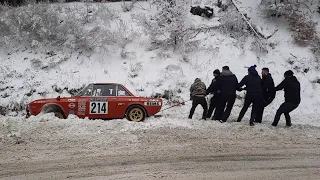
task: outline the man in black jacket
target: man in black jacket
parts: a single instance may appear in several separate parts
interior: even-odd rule
[[[286,115],[285,116],[286,122],[287,127],[292,125],[291,120],[289,113],[298,107],[301,101],[300,92],[300,84],[296,77],[292,74],[294,74],[291,70],[287,70],[284,74],[285,79],[276,87],[275,86],[275,91],[278,91],[284,89],[284,93],[285,101],[279,108],[276,113],[274,120],[275,121],[271,124],[276,127],[278,123],[282,114]]]
[[[213,76],[215,77],[212,81],[210,85],[206,91],[206,95],[210,94],[209,93],[213,94],[212,98],[210,100],[210,104],[209,109],[207,114],[207,118],[210,118],[219,101],[219,93],[215,92],[215,88],[217,80],[219,77],[221,73],[219,73],[221,72],[217,69],[213,71]]]
[[[263,68],[262,71],[262,83],[263,99],[265,104],[258,110],[257,115],[255,122],[261,123],[262,121],[262,120],[264,109],[267,106],[273,101],[275,97],[274,82],[272,77],[270,73],[268,68]]]
[[[263,102],[262,95],[261,79],[258,73],[255,68],[257,66],[252,66],[248,68],[248,75],[247,75],[243,78],[239,84],[238,89],[241,89],[242,86],[246,85],[247,94],[246,95],[244,107],[242,109],[239,115],[237,122],[240,122],[251,103],[253,104],[251,112],[251,117],[249,122],[250,126],[254,126],[254,121],[256,118],[257,113],[261,108],[264,104]]]
[[[217,106],[213,119],[216,120],[220,120],[220,122],[226,122],[230,115],[236,98],[236,92],[238,84],[238,82],[237,78],[230,70],[228,66],[224,66],[222,69],[222,72],[220,76],[217,80],[216,83],[215,92],[220,92],[220,99]]]

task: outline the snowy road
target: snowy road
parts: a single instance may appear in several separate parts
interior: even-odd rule
[[[14,119],[0,118],[0,160],[0,179],[131,179],[243,179],[252,180],[261,179],[265,180],[272,179],[292,180],[299,179],[320,179],[320,127],[296,125],[291,128],[273,128],[266,124],[250,127],[245,123],[229,123],[221,124],[217,122],[179,119],[151,119],[144,123],[133,123],[125,120],[105,121],[94,121],[74,119],[62,120],[53,119],[48,121],[40,118],[27,121]]]

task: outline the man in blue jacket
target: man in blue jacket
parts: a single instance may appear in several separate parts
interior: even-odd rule
[[[262,97],[261,79],[258,73],[255,68],[257,66],[252,66],[248,68],[248,75],[245,76],[240,82],[238,86],[238,89],[242,89],[240,88],[245,85],[246,87],[247,94],[246,95],[244,107],[242,109],[239,115],[237,122],[240,122],[251,103],[253,104],[252,107],[250,120],[249,122],[250,126],[254,126],[254,121],[256,118],[257,113],[260,108],[264,105]]]
[[[282,114],[285,114],[286,124],[289,128],[292,125],[291,120],[289,113],[291,112],[298,107],[301,101],[300,93],[301,89],[300,84],[296,77],[295,77],[293,71],[289,70],[284,73],[284,75],[285,79],[277,86],[275,87],[275,91],[283,90],[284,88],[284,93],[285,101],[279,108],[276,113],[274,120],[275,121],[271,124],[276,127],[278,123]]]

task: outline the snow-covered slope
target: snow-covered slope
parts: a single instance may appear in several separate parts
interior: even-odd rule
[[[289,69],[293,70],[301,84],[302,103],[292,114],[294,124],[308,124],[320,126],[318,109],[320,105],[320,83],[314,83],[319,77],[318,65],[307,47],[297,47],[292,41],[291,33],[283,21],[271,21],[261,15],[258,8],[259,2],[254,0],[241,0],[239,4],[240,10],[247,13],[253,23],[265,34],[269,35],[278,30],[271,38],[264,42],[268,54],[257,54],[255,47],[252,42],[256,40],[252,36],[238,41],[225,34],[213,29],[198,34],[197,39],[201,40],[197,50],[188,54],[188,61],[183,60],[182,56],[171,49],[167,50],[160,49],[156,50],[148,50],[150,39],[143,32],[141,28],[132,19],[131,15],[137,13],[149,14],[153,12],[149,2],[138,2],[130,12],[122,12],[121,3],[108,3],[107,7],[118,13],[119,19],[127,23],[132,30],[141,32],[141,37],[126,45],[127,58],[122,57],[118,48],[113,48],[110,52],[101,51],[90,54],[82,53],[78,51],[55,51],[49,48],[33,49],[26,49],[19,47],[0,50],[1,69],[0,76],[1,80],[0,91],[1,98],[0,106],[12,106],[23,105],[35,99],[44,97],[69,96],[66,90],[59,93],[53,89],[78,89],[91,82],[115,82],[122,83],[134,93],[141,96],[151,96],[157,93],[163,94],[165,90],[173,91],[175,99],[182,100],[189,100],[189,87],[195,78],[201,78],[208,86],[211,82],[213,70],[228,65],[233,73],[240,79],[248,73],[246,67],[256,64],[259,72],[264,66],[269,68],[276,84],[282,81],[284,72]],[[216,12],[216,17],[207,19],[189,14],[190,21],[197,27],[213,27],[219,25],[222,12]],[[270,123],[275,115],[276,110],[283,101],[283,92],[278,92],[275,101],[265,109],[264,122]],[[186,118],[192,104],[188,103],[184,106],[162,112],[168,118],[174,118],[182,120]],[[244,101],[238,98],[229,121],[235,120]],[[194,4],[211,5],[213,4],[198,1]],[[90,27],[102,22],[98,21],[86,25]],[[195,119],[199,118],[202,110],[198,109]],[[244,97],[244,92],[240,92],[239,96]],[[319,20],[316,13],[315,20]],[[70,6],[79,3],[71,3]],[[246,118],[250,113],[248,112]]]

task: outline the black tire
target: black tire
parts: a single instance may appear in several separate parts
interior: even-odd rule
[[[126,113],[126,117],[129,121],[140,122],[144,121],[146,117],[147,114],[145,110],[142,106],[136,105],[132,105],[134,106],[130,106],[127,110]]]
[[[65,119],[65,118],[64,114],[58,111],[52,110],[53,109],[48,109],[45,113],[45,114],[48,113],[54,113],[55,117],[59,118],[60,119]]]

